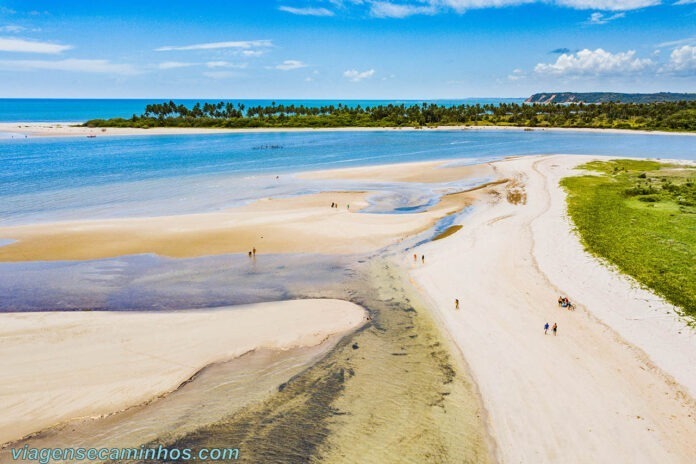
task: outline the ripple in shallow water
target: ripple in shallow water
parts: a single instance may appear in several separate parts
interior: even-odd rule
[[[128,256],[103,260],[68,262],[34,262],[0,263],[0,312],[20,311],[73,310],[168,310],[216,307],[287,299],[294,295],[305,295],[308,290],[319,290],[328,286],[340,284],[347,276],[346,264],[356,258],[348,256],[286,254],[280,255],[259,255],[253,260],[244,255],[235,254],[185,259],[173,259],[150,255]]]

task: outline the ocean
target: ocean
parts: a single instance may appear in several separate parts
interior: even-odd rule
[[[20,99],[0,98],[0,122],[82,122],[92,119],[103,119],[117,117],[129,118],[134,114],[139,115],[143,112],[147,104],[169,101],[169,99]],[[467,99],[437,100],[294,100],[280,99],[276,100],[266,99],[173,99],[177,104],[183,104],[191,108],[196,102],[214,102],[221,101],[243,104],[247,107],[254,106],[267,106],[274,102],[278,104],[292,104],[314,107],[342,104],[353,107],[359,105],[363,107],[390,104],[419,104],[424,102],[444,105],[479,104],[522,103],[525,98],[471,98]]]

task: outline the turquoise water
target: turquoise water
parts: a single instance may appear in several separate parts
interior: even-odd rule
[[[516,155],[563,153],[666,158],[696,159],[696,139],[690,136],[538,131],[475,131],[462,129],[449,131],[416,131],[249,133],[124,137],[0,139],[0,224],[4,224],[61,218],[111,217],[125,215],[171,214],[214,210],[268,196],[283,196],[332,189],[362,187],[354,184],[298,182],[289,172],[440,159],[462,159],[466,162]],[[433,196],[412,186],[411,191],[401,192],[398,208],[409,208],[432,201]],[[378,189],[397,191],[395,186],[381,184]]]
[[[0,98],[0,122],[30,121],[35,122],[64,121],[86,121],[90,119],[118,117],[128,118],[135,114],[141,114],[147,104],[169,101],[169,99],[6,99]],[[472,104],[498,104],[502,102],[510,103],[514,102],[519,103],[523,102],[524,98],[472,98],[456,100],[269,100],[252,100],[248,99],[232,100],[223,99],[215,100],[174,99],[177,103],[191,107],[198,101],[203,102],[207,101],[216,102],[222,100],[226,102],[241,103],[247,107],[252,106],[268,106],[273,102],[287,104],[291,103],[312,107],[342,104],[349,106],[373,106],[383,104],[413,104],[425,102],[431,102],[445,105]]]

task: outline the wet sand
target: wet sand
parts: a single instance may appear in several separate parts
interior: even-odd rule
[[[142,218],[129,218],[46,223],[0,228],[0,238],[16,240],[0,248],[0,262],[86,260],[149,253],[176,258],[248,252],[255,248],[261,253],[322,253],[347,254],[374,251],[408,236],[430,228],[441,218],[461,210],[471,202],[473,196],[465,194],[453,194],[424,212],[408,214],[371,214],[358,212],[367,205],[365,192],[325,192],[317,194],[275,199],[263,199],[246,206],[230,209],[223,212]],[[333,202],[338,202],[338,208],[330,208]]]
[[[271,395],[283,384],[326,356],[341,338],[335,334],[316,346],[291,348],[284,350],[259,349],[226,362],[216,363],[206,366],[172,392],[101,418],[90,418],[74,419],[32,434],[26,438],[6,445],[0,452],[0,462],[11,459],[10,448],[21,448],[25,446],[38,449],[70,446],[88,448],[105,446],[116,447],[137,448],[142,444],[153,440],[168,441],[194,431],[198,428],[223,419],[236,413],[250,404],[256,403]]]
[[[309,462],[349,463],[460,462],[484,463],[493,462],[493,442],[487,435],[485,424],[486,416],[465,364],[447,338],[441,336],[425,307],[421,304],[399,268],[387,260],[375,258],[355,265],[352,279],[342,285],[322,290],[326,296],[348,300],[369,310],[371,321],[357,332],[332,338],[320,346],[277,352],[264,350],[206,368],[174,392],[162,398],[102,419],[72,421],[10,445],[14,447],[87,446],[157,446],[203,448],[235,446],[240,449],[240,462],[300,463]]]
[[[201,448],[233,443],[240,447],[240,462],[270,462],[295,463],[314,462],[349,463],[460,462],[487,463],[493,460],[493,446],[484,428],[485,416],[473,384],[457,351],[451,354],[449,342],[438,333],[427,310],[415,297],[398,268],[388,261],[374,258],[349,286],[345,297],[369,310],[372,320],[365,328],[347,337],[324,359],[293,379],[264,401],[250,406],[225,420],[210,424],[175,440],[165,442],[167,446]]]

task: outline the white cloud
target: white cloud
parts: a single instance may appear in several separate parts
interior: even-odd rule
[[[278,9],[282,11],[297,15],[312,16],[317,16],[321,17],[334,16],[334,14],[332,11],[325,8],[313,8],[309,7],[305,8],[297,8],[286,6],[280,6]]]
[[[309,66],[301,61],[295,60],[286,60],[279,64],[274,68],[283,71],[293,70],[303,68]]]
[[[68,71],[73,72],[96,73],[127,75],[138,74],[139,71],[130,64],[124,64],[112,63],[107,60],[75,59],[67,59],[63,60],[0,60],[0,70],[26,71],[45,70]]]
[[[22,26],[16,25],[8,25],[4,26],[0,26],[0,32],[17,33],[24,31],[26,28]]]
[[[257,57],[262,55],[266,52],[262,50],[244,50],[240,52],[241,55],[247,57]]]
[[[415,15],[432,15],[451,10],[460,13],[475,9],[500,8],[537,3],[542,3],[582,10],[592,9],[603,11],[627,11],[661,4],[661,0],[409,0],[394,1],[386,0],[373,0],[369,1],[351,2],[358,4],[369,4],[370,14],[375,17],[390,18],[403,18]]]
[[[685,5],[692,4],[696,3],[696,0],[680,0],[676,2],[675,1],[674,5]]]
[[[208,72],[204,72],[203,75],[210,78],[215,79],[226,79],[238,77],[240,76],[240,73],[232,71],[212,71]]]
[[[173,61],[169,61],[167,62],[163,62],[158,64],[157,67],[160,69],[164,70],[182,68],[187,67],[194,66],[197,64],[195,63],[181,62]]]
[[[611,21],[625,17],[625,13],[621,12],[611,15],[606,15],[600,12],[595,12],[590,15],[587,21],[588,24],[601,25],[609,23]]]
[[[670,41],[660,43],[660,44],[656,45],[656,48],[664,48],[677,46],[682,45],[696,45],[696,36],[688,38]]]
[[[523,70],[519,69],[514,69],[512,73],[506,77],[510,81],[517,81],[525,78],[526,76],[525,72]]]
[[[267,47],[272,47],[272,40],[253,40],[251,41],[236,41],[218,42],[204,43],[181,46],[165,46],[154,49],[156,51],[178,51],[199,50],[222,49],[232,48],[233,49],[250,49],[260,47],[260,48]]]
[[[421,14],[432,15],[438,12],[436,5],[426,5],[398,4],[385,1],[376,1],[371,3],[370,14],[375,17],[382,18],[404,18],[409,16]]]
[[[659,0],[553,0],[555,4],[576,9],[590,9],[608,11],[627,11],[652,6],[658,5],[662,2]]]
[[[674,71],[681,73],[686,72],[690,74],[692,73],[696,73],[696,46],[684,45],[673,50],[670,55],[669,63],[667,66],[667,70]]]
[[[343,76],[347,78],[353,82],[358,82],[365,79],[370,78],[376,73],[374,69],[367,70],[362,72],[352,69],[353,70],[348,70],[343,73]]]
[[[247,67],[247,63],[234,63],[226,61],[210,61],[205,63],[206,66],[211,69],[216,68],[230,68],[243,69]]]
[[[535,72],[539,74],[564,75],[615,75],[641,72],[654,66],[654,62],[649,59],[636,58],[634,51],[615,53],[608,52],[600,48],[593,51],[588,49],[581,50],[575,54],[563,54],[558,57],[555,63],[540,63],[536,65]]]
[[[11,52],[28,53],[57,54],[73,48],[71,45],[63,45],[45,42],[33,41],[16,38],[4,38],[0,37],[0,51]]]

